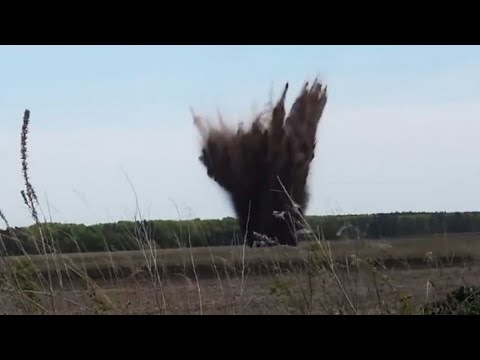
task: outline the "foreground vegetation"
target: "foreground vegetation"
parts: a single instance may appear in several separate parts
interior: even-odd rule
[[[422,268],[430,266],[460,266],[480,260],[480,233],[469,233],[420,237],[400,238],[389,240],[346,240],[315,242],[317,241],[304,241],[297,247],[252,248],[240,246],[229,246],[163,249],[148,247],[141,250],[119,252],[115,251],[88,253],[54,254],[46,257],[42,255],[22,256],[12,256],[4,259],[0,266],[0,272],[5,272],[9,267],[27,263],[45,275],[49,268],[59,268],[55,275],[77,277],[74,273],[67,275],[70,269],[82,269],[91,279],[105,279],[113,276],[128,277],[140,272],[150,271],[149,267],[157,267],[163,274],[186,273],[193,274],[194,269],[205,277],[215,277],[219,267],[223,272],[236,273],[244,266],[260,275],[268,271],[268,266],[287,267],[302,267],[309,261],[309,257],[316,256],[316,263],[327,261],[319,258],[321,246],[328,248],[328,260],[334,261],[338,265],[344,264],[353,257],[376,262],[387,268]]]
[[[407,238],[385,241],[374,240],[306,241],[296,248],[287,247],[255,248],[232,246],[204,248],[156,249],[152,246],[139,251],[36,255],[32,256],[4,257],[0,267],[0,308],[4,313],[73,314],[412,314],[473,313],[479,310],[475,287],[480,285],[480,234],[465,234],[460,235]]]
[[[4,214],[0,212],[6,227],[0,234],[0,311],[6,314],[334,314],[479,314],[480,243],[480,213],[388,214],[302,218],[303,225],[309,230],[301,235],[299,247],[248,248],[239,236],[235,220],[231,218],[214,221],[143,221],[89,226],[46,223],[40,220],[41,208],[28,175],[26,140],[28,131],[29,114],[26,110],[22,132],[21,157],[25,189],[21,194],[35,224],[27,228],[11,228]]]

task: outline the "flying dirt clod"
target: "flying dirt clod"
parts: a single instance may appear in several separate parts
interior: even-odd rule
[[[286,116],[285,107],[285,100],[288,88],[288,82],[279,100],[268,112],[257,116],[248,130],[244,129],[241,123],[236,130],[228,127],[221,120],[219,126],[213,127],[194,114],[194,122],[202,138],[202,153],[199,159],[205,166],[208,176],[221,186],[229,195],[246,242],[250,247],[267,239],[274,243],[293,246],[297,244],[297,231],[302,229],[301,218],[308,204],[309,196],[307,182],[311,163],[315,154],[317,128],[327,101],[327,88],[315,80],[311,87],[307,82]]]

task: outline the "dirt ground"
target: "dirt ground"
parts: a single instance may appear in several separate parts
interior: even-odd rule
[[[207,278],[178,275],[172,275],[160,280],[147,274],[128,279],[102,280],[65,283],[50,291],[49,289],[24,291],[20,294],[7,286],[0,290],[0,311],[5,314],[34,314],[38,313],[77,314],[244,314],[252,315],[269,314],[413,314],[418,312],[419,307],[430,301],[443,298],[446,293],[462,285],[480,285],[480,263],[461,266],[414,269],[396,268],[390,269],[374,268],[307,271],[279,271],[264,275],[240,274],[233,276],[226,274]]]

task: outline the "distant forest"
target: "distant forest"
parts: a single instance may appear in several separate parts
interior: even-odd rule
[[[8,255],[35,254],[43,250],[38,241],[42,237],[47,240],[47,250],[64,253],[134,250],[144,247],[148,248],[153,240],[158,248],[166,248],[240,245],[243,241],[240,235],[236,219],[230,217],[219,220],[189,220],[177,221],[157,220],[136,222],[132,221],[92,225],[50,223],[22,228],[12,228],[0,230],[1,242],[0,240],[1,252]],[[307,220],[312,230],[318,235],[329,240],[349,238],[375,239],[450,233],[480,232],[480,212],[459,212],[451,213],[440,212],[436,213],[400,213],[361,215],[321,216],[308,216]]]

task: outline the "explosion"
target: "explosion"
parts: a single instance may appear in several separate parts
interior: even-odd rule
[[[241,123],[237,129],[228,128],[221,120],[219,127],[212,127],[204,120],[194,114],[194,122],[202,138],[202,154],[199,158],[207,170],[207,174],[229,194],[235,212],[242,232],[249,246],[264,242],[293,246],[297,244],[297,231],[302,229],[301,220],[308,204],[309,196],[307,182],[311,163],[314,157],[317,127],[327,102],[327,90],[316,79],[310,88],[307,82],[294,102],[287,117],[285,110],[285,100],[288,88],[288,82],[279,100],[269,111],[256,117],[247,131]]]

